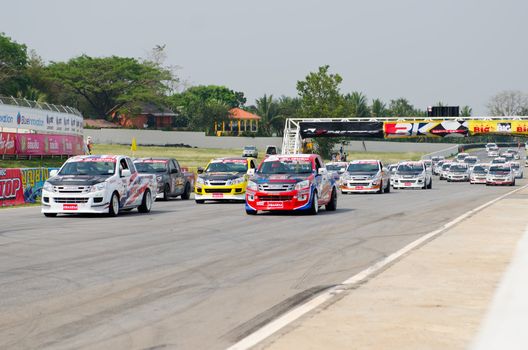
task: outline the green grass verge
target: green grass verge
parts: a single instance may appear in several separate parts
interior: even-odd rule
[[[134,157],[172,157],[178,160],[182,166],[189,167],[197,167],[204,166],[213,158],[233,156],[241,156],[242,149],[220,149],[198,148],[165,147],[145,146],[138,146],[138,150],[135,152],[130,151],[130,146],[122,145],[107,145],[101,144],[94,146],[93,154],[122,154]],[[380,159],[385,163],[391,163],[403,160],[419,160],[424,153],[412,152],[403,153],[385,152],[356,152],[348,154],[348,160],[359,159]],[[0,168],[12,168],[19,167],[23,168],[36,167],[60,167],[66,159],[54,158],[45,158],[43,159],[21,160],[0,160]],[[260,162],[263,154],[261,152]]]

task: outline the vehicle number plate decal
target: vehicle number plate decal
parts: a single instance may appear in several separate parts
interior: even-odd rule
[[[409,182],[405,182],[404,185],[407,186],[411,186],[411,183]]]
[[[282,208],[284,207],[284,203],[279,201],[270,201],[272,202],[268,202],[267,205],[268,208]]]
[[[356,189],[361,190],[365,188],[362,186],[356,186]]]
[[[223,193],[213,193],[213,198],[223,198]]]
[[[63,204],[63,210],[76,210],[78,209],[78,205],[76,204]]]

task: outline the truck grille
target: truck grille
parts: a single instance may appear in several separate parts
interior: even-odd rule
[[[216,180],[214,181],[208,181],[208,185],[215,186],[225,186],[227,181],[222,181]]]
[[[259,191],[268,192],[280,192],[291,191],[295,188],[295,184],[260,184],[259,187]]]
[[[64,197],[66,198],[54,198],[55,203],[86,203],[88,202],[88,198],[79,197],[75,198],[68,198]]]
[[[89,192],[90,188],[90,186],[54,186],[54,191],[60,193],[85,193]]]
[[[227,188],[207,188],[203,190],[205,191],[203,192],[208,193],[230,193],[231,191],[231,189]]]
[[[350,182],[349,181],[348,186],[368,186],[371,184],[368,182]]]
[[[275,195],[272,195],[268,196],[260,196],[259,195],[258,200],[263,201],[287,201],[292,200],[293,196],[283,196]]]

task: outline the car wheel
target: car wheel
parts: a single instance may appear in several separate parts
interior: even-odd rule
[[[258,210],[246,209],[246,214],[249,215],[257,215],[258,212],[256,211]]]
[[[379,194],[383,193],[383,183],[381,180],[380,185],[380,187],[378,191],[375,193]]]
[[[188,200],[190,198],[190,194],[191,190],[190,185],[191,184],[187,183],[183,194],[181,195],[181,199],[184,200]]]
[[[56,217],[57,215],[57,213],[44,213],[44,216],[47,217]]]
[[[308,208],[308,213],[311,215],[317,215],[319,210],[318,201],[318,197],[317,192],[314,191],[312,197],[311,205],[309,209]]]
[[[141,205],[138,207],[138,211],[141,213],[149,213],[151,210],[152,206],[152,202],[153,202],[150,190],[146,189],[144,193]]]
[[[337,208],[337,196],[336,191],[334,188],[332,191],[331,198],[328,204],[326,204],[325,209],[328,211],[335,211]]]
[[[162,199],[163,201],[167,201],[169,200],[170,192],[170,188],[169,184],[165,184],[163,192],[163,196]]]
[[[385,193],[390,193],[391,187],[390,183],[388,183],[388,184],[384,190]]]
[[[204,204],[205,202],[205,200],[196,200],[194,201],[198,204]]]
[[[432,189],[432,179],[431,179],[428,186],[427,185],[427,189]]]
[[[117,193],[115,192],[114,192],[111,197],[109,207],[109,216],[114,217],[118,216],[119,212],[119,198]]]

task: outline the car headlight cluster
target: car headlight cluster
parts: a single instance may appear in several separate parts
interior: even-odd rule
[[[255,191],[257,191],[258,187],[258,186],[255,182],[251,181],[248,181],[247,185],[247,189]]]
[[[46,181],[43,186],[43,189],[46,191],[53,192],[53,185],[50,183]]]
[[[240,177],[238,178],[232,179],[227,181],[226,184],[227,186],[240,184],[246,181],[245,177]]]
[[[103,190],[106,188],[106,182],[103,182],[96,184],[92,186],[91,185],[90,192],[95,192]]]
[[[304,189],[310,187],[310,181],[308,180],[304,180],[299,182],[295,185],[295,190],[299,190]]]
[[[199,185],[203,185],[205,184],[205,180],[203,179],[204,178],[198,177],[196,181],[196,184]]]

